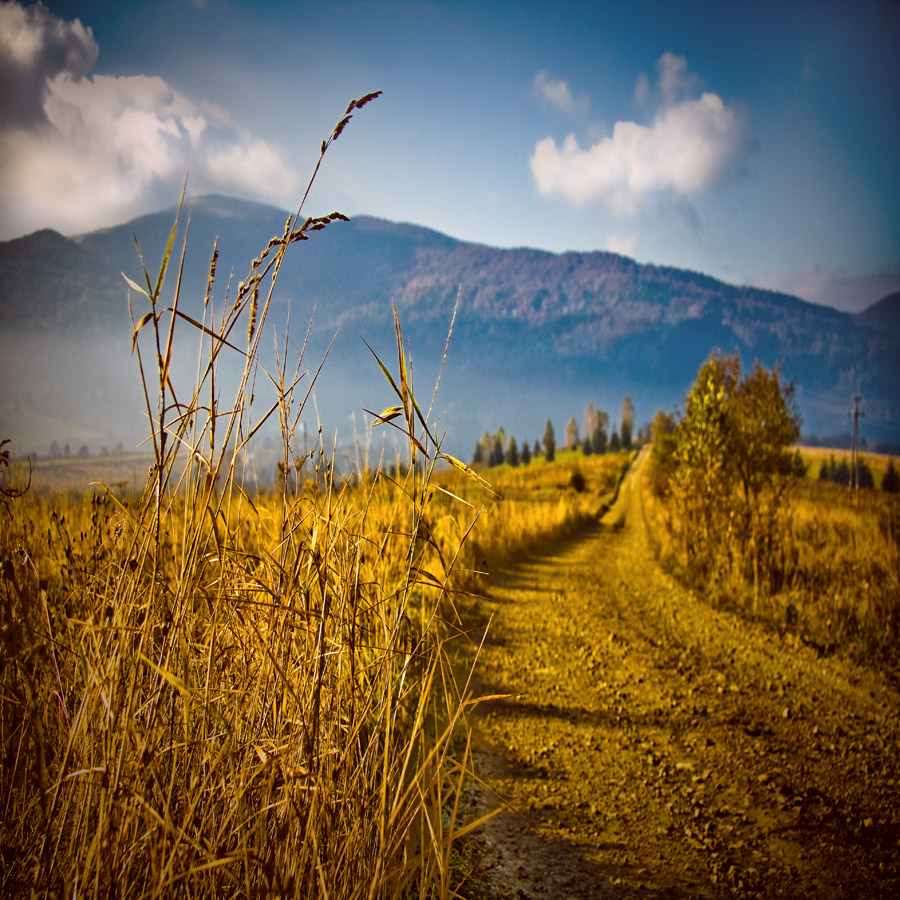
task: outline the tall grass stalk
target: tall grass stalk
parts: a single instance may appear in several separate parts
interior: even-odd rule
[[[452,896],[451,852],[454,838],[470,829],[458,820],[459,799],[470,761],[465,722],[466,686],[457,687],[448,659],[444,613],[453,589],[455,553],[437,545],[429,511],[435,465],[442,459],[477,480],[463,464],[443,453],[413,395],[400,325],[396,320],[397,374],[377,360],[398,400],[377,418],[400,428],[410,457],[405,477],[389,478],[381,471],[339,487],[322,436],[290,477],[296,430],[321,366],[308,376],[302,356],[291,366],[286,336],[273,371],[264,368],[260,348],[285,252],[343,216],[302,218],[303,204],[252,263],[247,277],[217,315],[214,298],[217,252],[211,260],[202,322],[185,312],[180,301],[187,236],[179,259],[174,250],[181,208],[155,278],[143,264],[143,283],[128,279],[135,301],[133,342],[144,386],[154,463],[146,490],[133,502],[111,493],[89,499],[91,521],[81,526],[49,508],[39,520],[13,516],[3,538],[0,768],[0,890],[7,897],[313,897],[382,898]],[[284,475],[277,504],[250,499],[239,475],[246,447],[265,422],[280,424]],[[201,349],[194,387],[181,390],[175,344],[184,330],[197,336]],[[244,366],[233,396],[224,397],[218,366],[226,354],[238,354]],[[355,112],[378,94],[352,102],[322,148],[319,162]]]

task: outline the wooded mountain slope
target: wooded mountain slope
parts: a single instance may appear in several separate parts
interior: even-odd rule
[[[548,415],[567,420],[589,401],[616,413],[626,392],[637,402],[639,422],[650,418],[657,407],[677,407],[709,350],[739,351],[746,364],[758,358],[767,366],[782,363],[786,377],[795,379],[805,433],[836,433],[848,429],[847,412],[856,393],[864,398],[869,441],[900,440],[900,336],[897,325],[900,296],[892,295],[855,316],[772,291],[730,285],[699,273],[643,264],[613,253],[552,253],[529,249],[499,249],[462,242],[424,228],[360,216],[348,223],[336,222],[293,250],[281,276],[274,321],[282,332],[288,305],[299,342],[314,308],[313,349],[321,353],[337,330],[339,335],[326,368],[325,417],[341,420],[360,405],[359,379],[375,372],[359,336],[387,354],[392,340],[391,300],[395,302],[426,382],[436,372],[457,295],[460,304],[439,408],[454,440],[467,446],[486,428],[503,423],[507,430],[533,439]],[[174,218],[174,209],[142,217],[124,225],[70,239],[47,230],[0,245],[0,332],[52,344],[56,337],[97,338],[127,345],[131,337],[123,272],[138,281],[140,267],[133,239],[138,236],[149,270],[154,273]],[[250,260],[284,227],[285,211],[216,195],[193,200],[182,309],[201,316],[206,273],[215,237],[219,239],[220,258],[214,299],[221,311],[231,271],[235,282],[247,276]],[[4,406],[3,425],[12,413]]]

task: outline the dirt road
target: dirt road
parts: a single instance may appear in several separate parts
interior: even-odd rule
[[[476,868],[462,892],[470,898],[677,898],[739,896],[818,898],[900,896],[900,695],[878,675],[837,659],[827,659],[734,616],[715,611],[667,578],[652,562],[634,473],[625,480],[618,502],[600,525],[497,577],[483,609],[493,618],[478,666],[482,692],[515,694],[513,698],[485,703],[476,721],[479,774],[519,812],[505,811],[477,833],[470,848]],[[477,810],[495,803],[487,790],[473,794]]]

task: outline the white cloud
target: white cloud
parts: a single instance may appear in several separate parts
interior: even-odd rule
[[[658,74],[660,90],[667,105],[673,103],[683,96],[690,94],[695,88],[698,82],[697,75],[688,71],[686,58],[679,56],[667,51],[658,60],[655,68]]]
[[[537,73],[533,85],[533,93],[545,103],[555,106],[565,112],[571,114],[582,112],[587,112],[589,105],[586,97],[574,99],[567,82],[550,78],[547,72],[542,70]]]
[[[649,81],[644,73],[641,73],[638,77],[635,88],[635,100],[638,105],[643,105],[648,99],[650,92],[650,85]]]
[[[546,196],[561,195],[579,207],[598,200],[619,215],[636,215],[642,198],[653,192],[670,192],[678,196],[701,192],[717,182],[735,165],[746,145],[745,126],[742,114],[726,105],[718,95],[707,92],[696,98],[671,102],[695,83],[682,58],[664,54],[658,65],[661,92],[666,101],[659,109],[650,125],[621,121],[616,123],[611,136],[604,137],[586,149],[582,149],[574,135],[569,135],[559,147],[553,137],[547,137],[536,144],[530,163],[538,192]]]
[[[633,258],[635,254],[639,237],[635,232],[628,234],[611,234],[607,236],[605,243],[605,248],[610,252]]]
[[[95,62],[99,49],[91,31],[78,20],[65,22],[55,17],[40,3],[25,8],[18,3],[4,2],[0,4],[0,85],[0,122],[28,124],[44,119],[42,103],[48,80],[65,71],[80,78]]]
[[[171,88],[162,78],[145,76],[84,76],[97,51],[90,32],[77,23],[62,23],[39,5],[23,11],[16,3],[0,6],[0,66],[6,66],[15,53],[20,72],[27,72],[39,99],[40,116],[5,110],[0,122],[0,196],[3,238],[50,226],[67,234],[114,223],[176,199],[187,172],[194,192],[218,191],[243,194],[267,200],[292,202],[300,186],[298,176],[286,163],[280,149],[235,128],[221,111],[198,105]],[[17,28],[14,36],[5,33],[10,20]]]
[[[878,271],[862,275],[852,275],[838,265],[816,265],[801,271],[771,270],[752,277],[749,282],[755,286],[794,295],[810,302],[831,306],[849,312],[859,312],[891,293],[900,291],[900,266],[886,267]]]

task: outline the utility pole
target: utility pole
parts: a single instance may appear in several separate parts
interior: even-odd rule
[[[860,414],[859,409],[859,403],[861,399],[860,395],[855,395],[853,399],[854,405],[853,411],[849,413],[853,420],[853,424],[851,448],[851,466],[850,489],[853,494],[858,497],[859,481],[859,447],[858,422]]]

